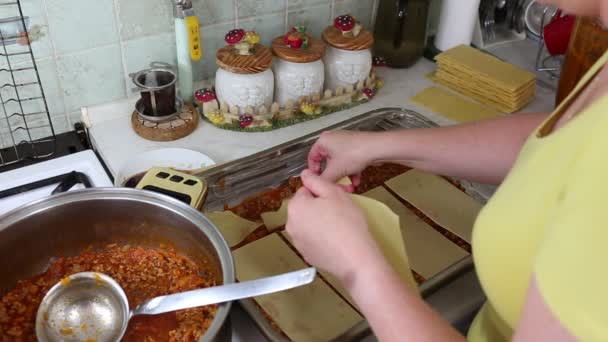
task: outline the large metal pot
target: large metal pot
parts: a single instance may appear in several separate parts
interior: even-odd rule
[[[19,208],[0,218],[0,296],[14,287],[17,281],[43,272],[53,257],[76,255],[88,246],[99,247],[112,243],[158,247],[161,243],[168,244],[197,263],[207,260],[219,283],[233,283],[235,278],[233,262],[229,247],[219,232],[206,217],[194,209],[178,201],[160,194],[130,189],[112,188],[100,188],[70,192],[47,198]],[[213,323],[200,341],[230,341],[230,329],[228,317],[231,303],[220,304]]]

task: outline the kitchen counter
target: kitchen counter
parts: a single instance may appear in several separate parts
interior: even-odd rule
[[[403,107],[417,111],[440,125],[454,124],[450,120],[411,103],[409,99],[433,83],[425,77],[435,69],[434,63],[423,59],[409,69],[378,68],[377,72],[386,84],[372,101],[342,112],[335,113],[321,118],[274,131],[261,133],[243,133],[219,129],[202,120],[196,130],[189,136],[173,142],[153,142],[139,137],[132,129],[130,119],[136,99],[132,98],[110,104],[83,109],[84,122],[90,126],[89,131],[92,145],[100,154],[111,173],[115,175],[122,165],[133,156],[149,150],[172,147],[186,148],[201,152],[209,156],[218,164],[247,156],[316,131],[350,118],[383,107]],[[530,111],[549,111],[553,110],[554,90],[539,85],[536,98],[525,110]]]

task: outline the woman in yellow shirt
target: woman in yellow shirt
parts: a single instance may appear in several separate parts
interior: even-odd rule
[[[309,154],[309,169],[302,174],[304,186],[290,203],[287,228],[296,246],[309,262],[334,274],[350,292],[381,341],[453,341],[465,339],[419,298],[412,289],[405,287],[384,259],[370,236],[363,216],[346,194],[331,182],[348,175],[357,183],[361,172],[366,166],[379,161],[392,161],[431,172],[488,183],[502,184],[478,217],[473,234],[473,254],[480,281],[488,299],[469,331],[468,339],[472,341],[608,341],[608,246],[608,208],[605,203],[608,196],[608,71],[606,54],[581,82],[569,98],[550,116],[541,113],[516,115],[464,125],[440,128],[379,133],[334,132],[323,134]],[[599,17],[608,24],[608,0],[544,0],[575,14]],[[320,172],[323,160],[327,168]]]

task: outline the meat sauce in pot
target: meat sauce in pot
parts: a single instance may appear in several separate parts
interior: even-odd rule
[[[52,261],[45,273],[20,281],[15,288],[0,298],[0,341],[36,341],[35,330],[36,314],[41,301],[48,290],[55,284],[71,274],[88,271],[104,273],[116,280],[126,292],[130,307],[134,308],[145,300],[158,296],[197,289],[216,285],[212,270],[201,267],[187,257],[179,254],[172,248],[164,247],[158,249],[145,247],[110,245],[101,250],[87,250],[75,257],[60,257]],[[130,321],[123,341],[197,341],[211,325],[218,306],[213,305],[157,315],[136,317]],[[87,331],[93,336],[95,327],[83,325],[77,328]],[[60,332],[69,337],[75,327],[67,327]],[[92,337],[90,342],[96,341]]]

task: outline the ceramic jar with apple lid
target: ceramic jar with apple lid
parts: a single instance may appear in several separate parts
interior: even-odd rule
[[[323,93],[324,80],[324,66],[322,59],[325,53],[325,44],[307,34],[305,27],[299,26],[295,26],[283,36],[275,38],[272,43],[272,52],[276,58],[273,64],[273,69],[275,76],[275,101],[282,107],[286,105],[290,100],[296,103],[303,97],[309,97],[315,94],[319,95]]]
[[[338,87],[346,87],[357,83],[364,80],[369,77],[372,66],[372,57],[371,48],[374,42],[372,33],[360,25],[352,15],[342,15],[334,19],[334,25],[327,28],[323,33],[323,39],[328,45],[326,53],[323,60],[325,64],[325,88],[334,90]]]
[[[242,29],[235,29],[226,34],[225,39],[228,45],[218,50],[216,57],[216,62],[219,67],[216,74],[215,87],[217,99],[220,103],[232,108],[231,112],[236,112],[240,115],[249,115],[245,112],[256,110],[262,106],[268,107],[272,105],[274,93],[274,75],[271,69],[272,63],[272,55],[269,49],[259,44],[260,36],[254,32],[247,32]]]

